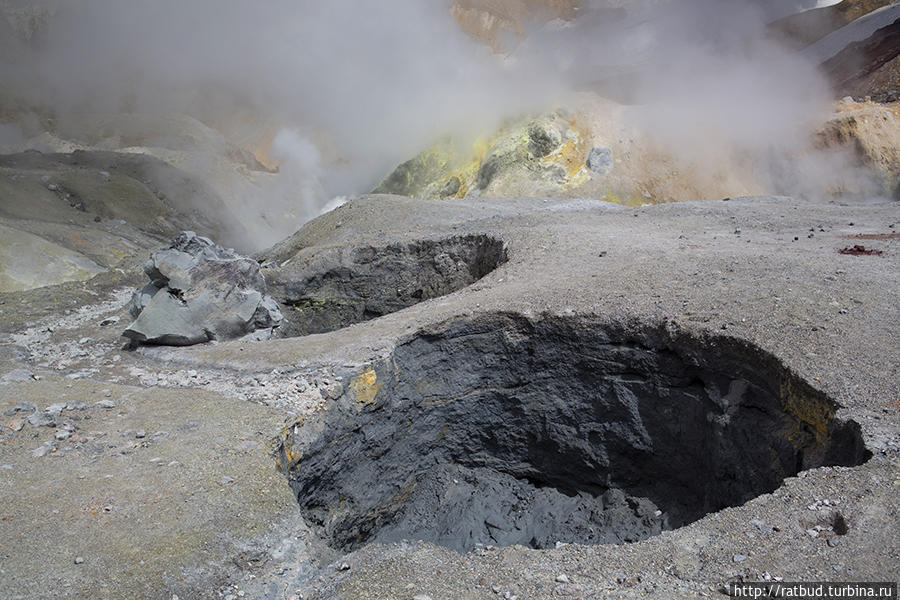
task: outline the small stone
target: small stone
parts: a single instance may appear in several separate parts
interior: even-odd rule
[[[34,376],[32,372],[24,369],[16,369],[2,376],[2,380],[4,383],[9,382],[17,383],[22,382],[26,382],[34,380]]]
[[[741,234],[741,230],[740,228],[736,228],[734,232],[736,234]]]
[[[70,438],[73,432],[63,429],[56,431],[55,435],[55,439],[59,441],[64,441]]]
[[[16,418],[11,420],[6,423],[6,427],[12,430],[17,432],[22,430],[25,423],[25,419],[20,418]]]
[[[113,324],[118,323],[120,319],[118,316],[110,316],[112,317],[107,317],[100,321],[99,326],[104,327]]]
[[[235,479],[231,477],[226,476],[221,478],[220,482],[223,484],[228,484],[232,483],[236,480]]]
[[[30,415],[28,418],[29,423],[36,427],[45,426],[55,427],[57,424],[57,419],[54,415],[46,413],[37,413],[37,412]]]
[[[114,401],[108,400],[102,400],[95,403],[98,407],[106,409],[116,408],[116,404]]]
[[[142,430],[138,430],[135,434],[135,438],[140,439],[145,438],[146,436],[146,431]]]
[[[813,538],[817,538],[819,536],[819,532],[816,529],[812,528],[811,529],[807,529],[806,532],[809,536]]]
[[[423,594],[418,594],[420,595],[413,596],[412,600],[432,600],[430,596]]]
[[[556,575],[555,581],[559,583],[564,583],[566,584],[570,582],[569,577],[565,574],[561,574],[557,576]]]
[[[838,310],[839,314],[848,314],[849,311],[846,309],[842,309],[844,308]]]
[[[747,555],[740,554],[736,554],[734,555],[733,556],[733,562],[737,563],[741,563],[744,562],[748,559]]]
[[[840,544],[840,540],[836,538],[831,538],[827,540],[827,545],[830,547],[835,547],[839,545]]]
[[[758,529],[760,533],[768,533],[773,529],[763,521],[758,519],[754,519],[749,522],[753,525]]]
[[[55,449],[55,444],[52,442],[46,442],[46,443],[32,451],[32,455],[35,457],[44,457]]]
[[[29,414],[36,412],[36,405],[26,402],[19,402],[16,406],[3,412],[5,416],[11,416],[16,414],[20,412]]]
[[[74,563],[77,564],[83,564],[84,562],[84,558],[80,556],[76,556],[74,560]]]
[[[342,562],[339,567],[338,571],[346,571],[351,569],[350,565],[346,562]]]
[[[496,586],[492,586],[491,589],[494,594],[499,594],[501,593],[501,589],[500,587],[495,585]]]

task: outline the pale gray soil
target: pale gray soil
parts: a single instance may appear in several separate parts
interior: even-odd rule
[[[782,577],[786,580],[895,580],[900,572],[898,418],[900,239],[895,235],[900,209],[896,202],[810,202],[781,198],[734,199],[631,209],[590,200],[487,199],[425,203],[376,195],[356,200],[309,224],[291,239],[259,257],[278,267],[301,249],[313,261],[320,247],[377,247],[485,233],[505,243],[509,260],[464,289],[328,333],[262,342],[239,341],[180,348],[156,347],[124,352],[119,334],[128,322],[124,306],[136,274],[106,274],[88,282],[1,296],[0,375],[13,373],[0,388],[0,410],[30,401],[41,411],[56,402],[87,403],[84,410],[62,410],[57,427],[24,425],[19,432],[5,425],[23,414],[5,416],[0,442],[0,598],[223,598],[356,598],[629,597],[716,597],[729,580]],[[421,335],[438,335],[457,323],[503,313],[537,323],[549,318],[576,319],[629,332],[655,327],[722,344],[721,337],[748,342],[841,406],[836,419],[857,422],[872,458],[858,467],[820,467],[789,478],[775,491],[640,542],[623,545],[567,545],[551,550],[481,547],[465,554],[420,542],[365,545],[348,556],[331,549],[305,521],[270,452],[285,422],[306,421],[313,428],[334,405],[359,403],[359,412],[383,410],[390,389],[366,374],[381,369],[397,347]],[[68,420],[74,432],[43,457],[33,456]],[[882,251],[882,255],[842,255],[837,250],[857,244]],[[838,512],[848,527],[843,535],[835,525]],[[317,435],[301,426],[297,435]]]

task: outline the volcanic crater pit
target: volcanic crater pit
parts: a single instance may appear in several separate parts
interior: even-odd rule
[[[346,392],[321,415],[285,429],[275,454],[305,514],[334,547],[350,551],[366,543],[421,539],[465,552],[479,544],[553,547],[557,542],[622,543],[640,540],[775,490],[787,476],[822,465],[858,465],[869,458],[857,423],[836,418],[837,403],[791,372],[773,355],[737,338],[689,334],[671,327],[610,324],[593,317],[545,316],[535,320],[517,314],[501,314],[457,320],[409,337],[398,345],[390,358],[357,375]]]
[[[327,332],[394,312],[423,301],[451,293],[474,283],[507,261],[507,250],[502,240],[486,235],[465,235],[436,240],[422,240],[385,246],[339,247],[301,251],[281,268],[267,272],[266,277],[270,292],[283,308],[285,321],[280,328],[279,335],[289,337]]]

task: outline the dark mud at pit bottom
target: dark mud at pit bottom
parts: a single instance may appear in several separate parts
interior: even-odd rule
[[[335,547],[349,550],[368,542],[421,539],[464,551],[481,544],[551,547],[557,542],[602,543],[636,541],[771,491],[799,471],[823,465],[857,465],[869,457],[855,422],[835,419],[836,403],[788,370],[777,359],[746,342],[726,337],[699,337],[661,327],[615,325],[587,317],[548,317],[535,321],[513,314],[497,314],[476,319],[455,321],[433,331],[419,333],[398,346],[390,359],[357,376],[348,392],[317,419],[285,430],[278,459],[307,517]]]

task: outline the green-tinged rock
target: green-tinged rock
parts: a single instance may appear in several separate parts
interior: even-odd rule
[[[585,165],[589,150],[585,134],[573,117],[563,111],[558,111],[535,117],[530,117],[505,125],[487,142],[479,141],[467,152],[459,151],[447,137],[417,156],[401,164],[381,182],[374,192],[404,195],[421,199],[436,199],[484,196],[528,196],[557,195],[565,189],[582,185],[590,179]]]
[[[398,166],[375,188],[374,193],[387,193],[422,198],[435,196],[435,191],[431,189],[439,182],[444,182],[450,178],[453,171],[459,161],[458,157],[449,138],[444,138],[424,152]],[[441,186],[441,191],[447,185]]]
[[[86,280],[103,271],[104,268],[82,255],[36,235],[0,224],[0,291],[21,291],[64,282]]]

